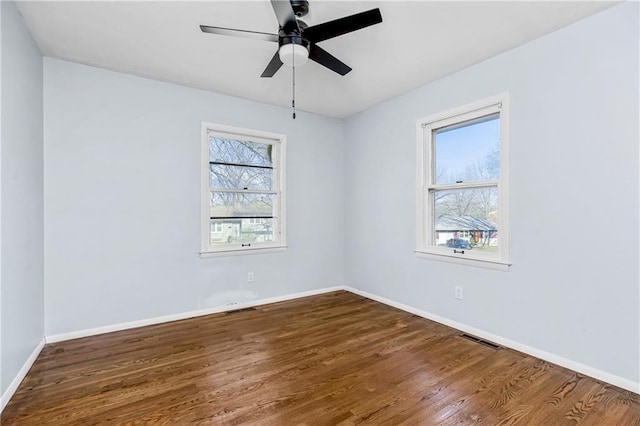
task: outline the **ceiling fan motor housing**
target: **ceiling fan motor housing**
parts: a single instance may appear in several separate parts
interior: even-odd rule
[[[310,42],[302,37],[303,36],[295,35],[286,35],[288,36],[284,36],[279,39],[279,45],[280,47],[284,45],[292,44],[296,44],[302,46],[306,49],[309,50],[309,48]]]

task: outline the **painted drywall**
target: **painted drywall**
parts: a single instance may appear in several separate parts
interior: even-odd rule
[[[233,298],[263,299],[343,284],[343,173],[342,162],[343,128],[340,120],[299,112],[293,121],[290,110],[53,59],[44,58],[45,161],[45,335],[58,334],[213,307]],[[201,259],[198,254],[200,247],[200,127],[202,121],[287,134],[287,249],[283,252]],[[247,283],[247,272],[254,272],[255,283]]]
[[[2,259],[2,246],[1,242],[2,238],[2,228],[1,224],[2,210],[2,184],[1,186],[2,178],[2,148],[2,113],[1,115],[2,107],[2,58],[2,7],[0,7],[0,395],[4,395],[4,388],[2,384],[3,379],[2,368],[3,363],[2,362],[3,355],[2,348]]]
[[[5,391],[43,338],[44,285],[43,280],[43,80],[42,57],[13,2],[2,1],[0,5],[2,16],[1,133],[0,145],[1,157],[1,270],[0,274],[1,296],[2,383],[0,390]]]
[[[640,334],[638,220],[639,121],[638,88],[638,3],[622,4],[523,46],[466,69],[345,120],[345,280],[348,285],[585,365],[639,384]],[[414,256],[416,119],[504,92],[510,92],[510,171],[511,271],[502,272],[424,259]],[[464,301],[454,299],[455,285],[464,287]]]

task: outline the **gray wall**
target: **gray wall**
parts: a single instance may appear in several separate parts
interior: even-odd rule
[[[2,376],[1,391],[5,391],[43,337],[43,141],[43,122],[42,57],[13,2],[0,1],[2,25],[1,123],[1,231],[1,304]]]
[[[294,122],[291,110],[47,58],[44,62],[45,156],[45,250],[46,282],[45,333],[49,335],[173,314],[223,304],[226,297],[241,297],[251,291],[260,299],[343,284],[343,128],[340,120],[300,112]],[[288,250],[279,253],[199,259],[200,245],[200,126],[203,121],[287,134],[287,224]],[[247,272],[255,273],[255,283],[247,284]]]
[[[2,164],[2,99],[2,44],[3,46],[2,37],[2,15],[2,8],[0,5],[0,397],[4,396],[3,373],[2,375],[3,366],[2,357],[3,359],[2,332],[2,253],[2,228],[1,224],[2,210],[2,190],[1,186]],[[4,402],[0,400],[0,409],[3,409]]]
[[[538,40],[454,74],[347,119],[345,125],[345,230],[345,276],[346,284],[639,383],[640,335],[638,220],[639,121],[638,90],[638,3],[632,2],[617,6]],[[507,91],[511,94],[510,146],[511,272],[501,272],[423,259],[415,257],[415,119]],[[465,298],[462,302],[454,299],[454,285],[463,285]]]

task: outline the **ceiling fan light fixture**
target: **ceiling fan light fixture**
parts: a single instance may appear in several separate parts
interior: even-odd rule
[[[302,45],[294,43],[284,44],[285,45],[280,46],[279,51],[279,57],[282,63],[286,65],[291,67],[295,64],[296,67],[304,65],[308,61],[309,53],[306,47]]]

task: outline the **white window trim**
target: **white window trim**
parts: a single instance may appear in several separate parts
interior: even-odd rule
[[[203,258],[243,254],[254,254],[276,252],[284,250],[287,246],[286,241],[286,193],[285,189],[286,177],[286,135],[211,123],[202,122],[201,127],[201,246],[200,257]],[[250,246],[243,247],[241,243],[212,246],[210,242],[210,205],[209,170],[209,136],[212,133],[228,138],[236,138],[242,140],[249,138],[254,142],[265,143],[273,145],[274,172],[273,181],[275,193],[273,218],[274,228],[274,241],[254,243]]]
[[[460,107],[418,119],[416,123],[417,146],[416,159],[416,244],[415,254],[419,257],[497,270],[508,271],[511,264],[510,259],[509,240],[509,164],[509,136],[508,132],[509,114],[509,93],[505,93]],[[427,219],[433,215],[429,200],[428,189],[430,172],[433,166],[433,161],[431,157],[432,129],[444,127],[456,123],[500,111],[500,178],[497,182],[498,194],[498,230],[500,237],[497,256],[490,255],[466,250],[462,253],[455,253],[449,248],[427,245],[427,236],[432,234],[432,221]]]

